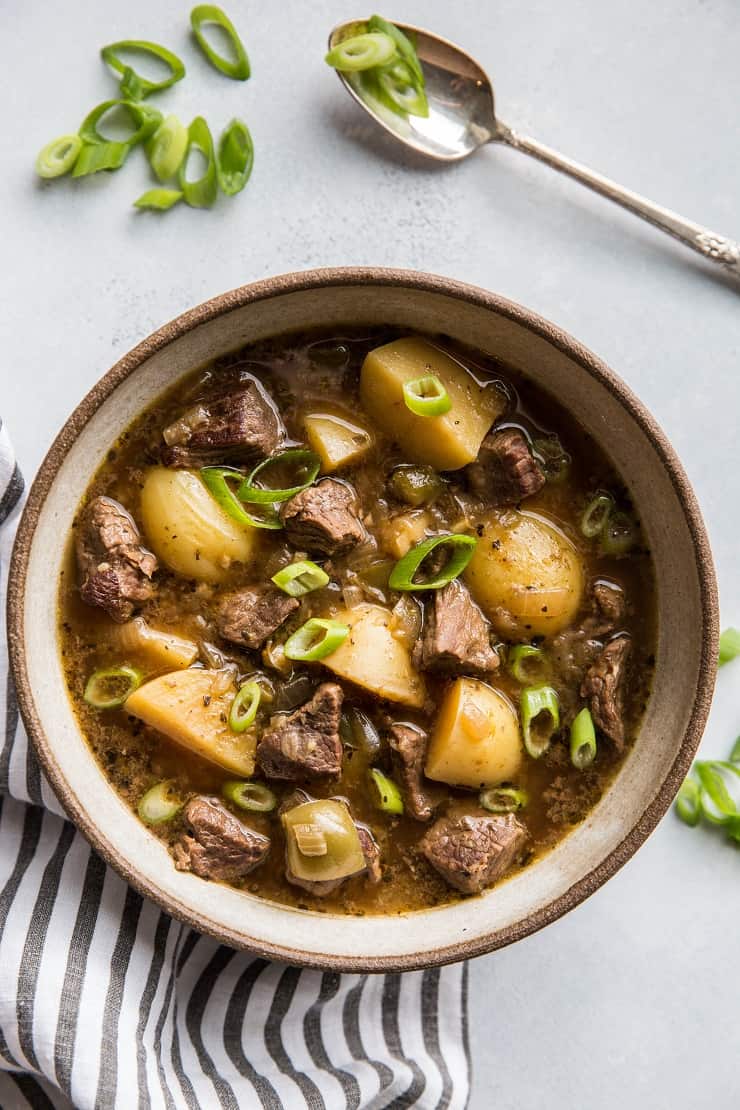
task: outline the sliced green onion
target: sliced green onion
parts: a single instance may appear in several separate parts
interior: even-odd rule
[[[693,766],[701,784],[703,795],[703,812],[709,821],[715,824],[725,825],[728,820],[740,817],[736,802],[729,790],[725,780],[729,781],[736,789],[740,788],[740,767],[730,762],[720,761],[699,761]],[[707,798],[712,804],[712,809],[706,802]]]
[[[188,130],[176,116],[171,115],[166,117],[148,142],[146,148],[146,153],[153,171],[160,182],[165,182],[174,176],[181,167],[186,154],[188,143]]]
[[[48,143],[38,154],[35,165],[36,173],[44,179],[52,179],[66,174],[73,168],[82,147],[82,141],[78,134],[62,136]]]
[[[729,757],[729,761],[734,764],[740,764],[740,737],[738,737],[735,742]]]
[[[304,449],[290,449],[266,459],[255,467],[239,488],[237,494],[241,501],[257,504],[270,504],[286,501],[312,484],[319,472],[321,464],[320,457],[315,452]],[[269,471],[287,465],[295,469],[295,484],[287,488],[274,488],[257,486],[256,481],[259,476],[264,481]]]
[[[507,657],[507,665],[510,673],[518,683],[523,684],[530,682],[538,675],[542,678],[542,673],[546,668],[546,657],[542,649],[531,645],[517,644],[509,649]]]
[[[192,121],[188,129],[188,141],[185,156],[178,171],[179,185],[185,200],[191,207],[202,208],[211,207],[216,200],[218,188],[215,152],[211,133],[208,125],[204,118],[199,116]],[[201,177],[191,181],[187,178],[188,163],[192,150],[200,152],[206,160],[206,167]]]
[[[571,761],[574,767],[579,770],[585,770],[594,762],[597,752],[596,734],[593,720],[590,710],[586,706],[575,716],[570,729],[570,749]]]
[[[286,657],[294,661],[316,661],[325,658],[334,652],[345,640],[349,632],[349,627],[334,619],[311,618],[286,640],[283,649]]]
[[[112,141],[101,133],[98,126],[105,115],[117,108],[125,110],[131,118],[134,129],[123,141],[129,148],[149,138],[157,129],[162,121],[162,114],[151,106],[124,99],[113,99],[101,103],[91,110],[83,121],[79,129],[79,135],[84,144],[106,144]]]
[[[262,695],[262,690],[258,682],[250,681],[240,687],[232,702],[228,720],[229,726],[233,732],[242,733],[254,723]]]
[[[451,409],[452,403],[448,393],[440,379],[434,375],[428,375],[421,378],[403,383],[403,396],[406,407],[416,415],[431,417],[442,415]]]
[[[323,569],[310,560],[303,560],[291,564],[283,568],[271,577],[272,582],[291,597],[299,597],[327,585],[330,579]]]
[[[270,812],[275,809],[277,802],[275,795],[268,787],[263,784],[253,782],[236,780],[224,783],[222,787],[223,796],[237,806],[247,811],[265,813]]]
[[[494,813],[505,813],[514,812],[526,807],[529,799],[526,791],[513,787],[499,786],[482,791],[479,796],[479,803],[482,808]]]
[[[134,202],[134,206],[141,209],[164,211],[168,210],[180,201],[183,195],[179,190],[160,188],[155,188],[145,192]]]
[[[701,788],[695,779],[687,776],[678,793],[675,805],[676,811],[681,820],[689,826],[694,827],[698,824],[702,815],[701,794]]]
[[[335,45],[325,56],[325,62],[332,67],[343,72],[356,72],[387,64],[397,55],[396,44],[390,36],[382,32],[369,32],[350,37]]]
[[[183,799],[174,792],[174,780],[167,780],[156,784],[151,788],[140,798],[137,808],[138,815],[146,824],[157,825],[167,822],[177,815],[184,805]]]
[[[220,136],[217,153],[217,171],[219,184],[223,193],[229,196],[234,196],[244,188],[251,174],[254,160],[254,147],[250,131],[243,121],[235,118],[229,123]]]
[[[185,76],[185,66],[175,54],[158,44],[137,40],[124,40],[101,48],[101,56],[108,66],[121,76],[121,93],[126,99],[140,100],[152,93],[171,87]],[[154,56],[171,70],[169,76],[158,82],[147,79],[139,74],[118,56],[121,50],[133,54]]]
[[[107,709],[119,707],[124,703],[128,696],[140,686],[142,679],[142,673],[128,665],[120,665],[97,670],[89,677],[84,690],[84,699],[88,704],[97,709]]]
[[[553,736],[560,724],[559,701],[556,691],[551,686],[541,685],[541,686],[525,688],[521,694],[521,713],[524,744],[528,754],[534,758],[540,758],[549,747]]]
[[[417,53],[410,39],[396,26],[378,15],[372,15],[367,24],[368,31],[384,33],[392,39],[400,56],[406,63],[412,71],[419,85],[424,88],[424,74]]]
[[[263,505],[264,516],[257,516],[247,511],[235,492],[228,483],[232,481],[244,482],[244,475],[235,468],[210,466],[200,469],[200,477],[213,497],[221,507],[231,518],[244,525],[272,530],[282,529],[282,524],[273,505]]]
[[[726,629],[721,633],[719,647],[719,659],[718,664],[720,667],[733,660],[740,655],[740,630],[731,627]]]
[[[401,792],[395,782],[376,768],[372,768],[369,773],[370,781],[374,788],[375,806],[384,812],[397,815],[404,814],[404,805]]]
[[[395,564],[387,582],[391,589],[405,591],[439,589],[457,577],[465,568],[470,560],[477,542],[475,538],[464,534],[453,533],[430,538],[419,543]],[[424,582],[415,582],[415,577],[428,555],[441,545],[448,545],[451,551],[447,564],[434,579]]]
[[[227,77],[238,80],[249,79],[251,71],[248,57],[243,44],[233,24],[220,7],[213,5],[199,5],[192,10],[190,20],[193,33],[199,45],[207,58],[214,67]],[[210,45],[204,33],[204,27],[210,24],[220,27],[226,36],[234,55],[233,60],[222,56]]]
[[[429,108],[426,94],[408,64],[402,60],[397,60],[377,72],[377,83],[383,97],[404,114],[425,118],[429,116]]]
[[[131,149],[128,143],[114,141],[102,143],[83,144],[76,161],[71,175],[76,178],[103,171],[116,170],[124,163]]]
[[[603,553],[612,556],[619,556],[627,554],[637,543],[639,536],[639,529],[634,519],[624,512],[612,512],[608,519],[600,536],[600,546]]]
[[[588,504],[581,518],[580,527],[581,533],[587,538],[594,538],[602,533],[614,508],[614,499],[609,493],[599,493]]]
[[[547,481],[553,484],[560,484],[567,476],[571,462],[571,457],[564,449],[557,435],[550,435],[533,440],[532,446],[536,457],[543,469]]]

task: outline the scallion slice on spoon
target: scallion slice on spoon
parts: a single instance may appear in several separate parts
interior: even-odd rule
[[[254,157],[254,147],[249,129],[243,121],[235,118],[229,123],[220,136],[217,153],[217,171],[220,188],[225,195],[234,196],[244,188],[252,172]]]
[[[244,46],[232,22],[222,9],[214,5],[198,5],[192,10],[190,18],[193,34],[206,57],[215,68],[227,77],[238,80],[245,80],[250,77],[251,71],[249,60]],[[205,30],[209,25],[215,25],[223,31],[228,40],[233,55],[232,59],[224,57],[215,50],[206,37]]]
[[[185,66],[179,57],[159,44],[140,40],[124,40],[106,46],[101,49],[101,56],[106,64],[121,77],[121,94],[125,99],[140,100],[152,93],[169,88],[185,76]],[[164,63],[170,71],[169,76],[159,81],[153,81],[139,74],[125,61],[119,56],[122,52],[152,57]]]
[[[332,67],[343,72],[358,72],[385,65],[397,56],[396,44],[390,36],[383,32],[370,32],[347,38],[332,48],[325,56],[326,63]]]
[[[188,142],[184,158],[179,169],[179,185],[186,203],[192,207],[201,208],[211,207],[216,200],[218,188],[215,152],[211,133],[208,125],[204,118],[199,116],[192,121],[188,130]],[[189,157],[193,151],[200,152],[207,162],[203,174],[197,179],[189,180],[187,176]]]
[[[74,166],[82,147],[82,141],[78,134],[62,136],[48,143],[38,154],[35,165],[37,174],[44,179],[52,179],[68,173]]]
[[[159,188],[154,188],[145,192],[134,202],[134,206],[142,210],[165,211],[169,210],[181,200],[183,195],[181,191],[173,189]]]
[[[187,150],[188,142],[188,130],[175,115],[170,115],[163,120],[148,142],[146,148],[146,153],[153,171],[160,182],[164,182],[175,176],[182,164]]]

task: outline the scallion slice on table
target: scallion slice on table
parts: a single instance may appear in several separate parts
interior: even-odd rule
[[[191,12],[190,20],[193,33],[205,56],[216,69],[227,77],[238,80],[247,80],[251,72],[249,60],[244,46],[232,22],[222,9],[214,5],[198,5]],[[205,32],[209,26],[219,28],[227,38],[233,58],[225,57],[217,52],[209,42]]]
[[[152,825],[158,825],[173,819],[183,807],[184,801],[176,792],[174,786],[174,780],[166,780],[151,787],[140,799],[137,808],[138,815],[146,823]]]
[[[165,211],[170,209],[181,200],[183,195],[181,191],[173,189],[159,188],[154,188],[143,193],[134,203],[134,207],[145,210]]]
[[[724,630],[721,634],[719,648],[719,657],[718,664],[720,667],[733,660],[740,655],[740,630],[731,627]]]
[[[740,735],[736,740],[734,744],[731,752],[729,757],[729,761],[734,764],[740,764]]]
[[[579,770],[585,770],[593,764],[597,753],[597,744],[594,723],[590,710],[586,706],[575,716],[570,729],[570,751],[571,761],[574,767]]]
[[[438,589],[446,585],[455,578],[464,570],[471,558],[477,542],[475,538],[464,534],[451,533],[430,538],[418,544],[396,563],[391,572],[388,581],[389,588],[404,591],[408,591]],[[417,581],[416,576],[429,554],[441,546],[449,547],[449,557],[447,563],[435,577],[426,581]]]
[[[257,515],[252,511],[247,510],[230,483],[236,481],[243,484],[244,474],[234,468],[209,466],[200,469],[200,477],[215,500],[228,515],[240,524],[271,530],[278,530],[283,527],[273,504],[261,504],[261,515]]]
[[[595,495],[588,504],[583,512],[580,523],[580,531],[584,537],[592,539],[602,533],[614,508],[614,498],[608,493],[600,492]]]
[[[452,403],[445,387],[438,377],[434,375],[429,375],[404,383],[403,396],[405,405],[410,411],[419,416],[432,417],[443,415],[451,409]]]
[[[317,661],[329,656],[344,642],[349,632],[348,626],[334,619],[311,618],[286,640],[283,648],[286,658],[295,661]]]
[[[125,40],[104,46],[101,50],[101,56],[106,64],[121,77],[121,94],[125,99],[140,100],[152,93],[169,88],[185,76],[185,67],[180,58],[172,52],[158,44],[140,40]],[[142,76],[128,63],[120,57],[121,53],[152,57],[163,63],[170,71],[168,76],[159,81],[154,81]]]
[[[237,195],[245,186],[251,174],[254,160],[254,147],[249,129],[243,121],[235,118],[229,123],[220,136],[217,151],[217,171],[219,184],[223,193],[229,196]]]
[[[321,567],[309,560],[303,560],[291,564],[283,568],[271,577],[272,582],[291,597],[299,597],[327,585],[330,580],[329,576]]]
[[[345,72],[358,72],[385,65],[397,56],[396,43],[387,33],[376,31],[357,35],[345,39],[333,47],[325,56],[325,62],[333,68]]]
[[[175,115],[170,115],[163,120],[146,145],[146,153],[153,171],[161,183],[175,176],[184,161],[188,145],[188,130]]]
[[[262,696],[262,689],[257,682],[251,681],[243,684],[239,689],[232,702],[228,720],[229,726],[233,732],[242,733],[254,723]]]
[[[305,449],[289,449],[266,459],[255,467],[236,492],[240,500],[254,504],[270,504],[286,501],[312,484],[320,470],[321,460],[315,452]],[[264,483],[272,471],[277,471],[279,475],[283,470],[287,470],[292,484],[286,487],[274,487],[258,485],[258,479]]]
[[[122,110],[130,116],[134,130],[121,142],[130,148],[147,139],[157,130],[163,119],[161,112],[149,105],[145,105],[131,100],[114,99],[105,101],[93,108],[84,119],[79,129],[79,135],[84,144],[107,144],[113,141],[100,132],[99,126],[106,115],[117,110]]]
[[[135,691],[141,685],[142,675],[140,671],[126,664],[96,670],[90,676],[86,684],[83,697],[87,704],[97,709],[110,709],[120,707],[131,693]]]
[[[78,134],[62,136],[48,143],[38,154],[35,165],[37,174],[44,179],[52,179],[68,173],[74,166],[83,144]]]
[[[224,783],[222,790],[223,796],[241,809],[252,812],[267,813],[275,809],[277,802],[275,794],[264,784],[248,781],[241,781],[235,780]]]
[[[481,807],[492,813],[504,813],[515,812],[527,806],[528,796],[524,790],[509,786],[498,786],[481,791],[479,798],[479,803]]]
[[[676,812],[683,822],[692,827],[698,824],[702,816],[701,793],[701,787],[695,779],[687,777],[679,790],[676,800]]]
[[[210,128],[204,118],[199,116],[192,121],[188,129],[188,141],[185,155],[179,169],[179,185],[186,203],[192,207],[201,208],[211,207],[216,200],[218,187],[215,152]],[[204,172],[198,179],[190,180],[187,176],[191,152],[199,152],[206,161]]]
[[[404,805],[401,793],[396,783],[377,768],[372,768],[369,773],[369,779],[374,789],[376,807],[382,811],[394,815],[402,815],[404,811]]]
[[[699,779],[702,790],[702,808],[704,816],[712,823],[724,826],[727,822],[740,819],[737,800],[740,795],[740,767],[730,762],[713,760],[711,761],[697,761],[693,769]]]
[[[547,664],[545,654],[541,648],[525,644],[516,644],[509,649],[507,657],[507,666],[510,673],[517,682],[523,685],[531,682],[538,677],[542,677]]]
[[[114,142],[83,144],[72,171],[72,177],[77,178],[102,171],[110,171],[119,169],[125,161],[131,149],[128,143]]]
[[[553,736],[560,724],[559,700],[556,692],[551,686],[543,685],[535,687],[529,687],[522,690],[520,707],[524,744],[528,754],[534,758],[540,758],[549,747]]]

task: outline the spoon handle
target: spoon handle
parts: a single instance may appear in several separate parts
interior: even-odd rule
[[[691,221],[685,219],[668,209],[655,204],[636,193],[620,186],[609,179],[566,157],[536,140],[519,134],[499,122],[495,138],[534,157],[627,209],[709,259],[726,267],[731,274],[740,280],[740,244]]]

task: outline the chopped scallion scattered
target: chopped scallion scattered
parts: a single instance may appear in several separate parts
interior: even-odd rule
[[[246,124],[241,119],[233,119],[222,132],[219,140],[217,152],[217,171],[219,184],[223,193],[229,196],[237,195],[245,186],[251,174],[254,160],[254,147],[250,132]]]
[[[122,166],[128,155],[131,148],[128,143],[112,141],[101,143],[83,143],[73,169],[72,176],[77,178],[102,171],[117,170]]]
[[[233,732],[242,733],[254,723],[262,696],[262,690],[258,682],[250,681],[240,687],[232,702],[228,720],[229,726]]]
[[[84,692],[84,700],[91,706],[97,709],[110,709],[120,707],[131,693],[138,689],[142,680],[142,673],[131,666],[124,664],[94,671],[87,681]]]
[[[326,63],[335,69],[345,72],[357,72],[385,65],[397,56],[396,44],[388,34],[376,31],[357,35],[347,38],[333,47],[325,56]]]
[[[222,793],[225,798],[240,808],[247,811],[265,813],[270,812],[275,809],[277,801],[274,793],[264,784],[247,781],[228,781],[222,785]]]
[[[701,797],[701,789],[699,783],[691,777],[687,777],[679,790],[676,800],[676,810],[678,815],[687,825],[694,827],[699,823],[702,814]]]
[[[262,504],[260,516],[251,511],[247,510],[229,483],[237,480],[240,484],[245,480],[242,472],[229,467],[216,467],[211,466],[200,469],[200,477],[215,500],[228,515],[239,523],[247,526],[271,530],[278,530],[282,528],[282,524],[272,504]]]
[[[404,591],[439,589],[457,577],[465,568],[470,560],[477,542],[475,538],[464,534],[452,533],[430,538],[419,543],[397,562],[390,574],[388,581],[389,588]],[[417,581],[416,576],[429,554],[441,546],[449,547],[449,557],[445,566],[431,579],[424,581]]]
[[[38,154],[35,166],[37,174],[44,179],[51,179],[64,175],[73,169],[83,144],[78,134],[62,136],[48,143]]]
[[[146,148],[146,153],[153,171],[160,182],[165,182],[175,176],[179,170],[185,157],[188,145],[188,130],[175,115],[166,117],[148,142]]]
[[[209,62],[220,72],[229,78],[243,81],[249,78],[251,72],[249,60],[244,46],[232,22],[222,9],[214,5],[197,5],[191,12],[190,20],[193,33],[199,45]],[[218,53],[209,42],[205,32],[209,26],[215,26],[221,29],[227,39],[233,56],[229,59]]]
[[[479,803],[481,807],[493,813],[504,813],[515,812],[527,806],[528,798],[526,791],[513,787],[499,786],[483,790],[479,796]]]
[[[216,199],[218,190],[216,160],[212,136],[206,120],[199,116],[192,121],[188,129],[188,141],[185,155],[178,171],[179,186],[186,204],[196,208],[207,208],[212,206]],[[207,162],[202,175],[191,181],[187,176],[190,156],[193,151],[200,152]]]
[[[445,386],[436,375],[428,375],[403,384],[403,396],[406,407],[416,415],[427,417],[434,417],[442,415],[449,411],[453,405]]]
[[[178,190],[162,188],[154,188],[147,191],[143,194],[134,202],[134,206],[141,209],[160,211],[165,211],[170,209],[182,199],[183,194]]]
[[[323,569],[310,560],[303,560],[291,564],[283,568],[272,576],[273,583],[291,597],[299,597],[327,585],[331,579]]]
[[[580,527],[581,533],[587,538],[592,539],[602,533],[614,508],[614,499],[610,494],[601,492],[595,495],[586,507],[581,518]]]
[[[369,773],[369,779],[374,788],[375,800],[376,807],[384,812],[395,815],[401,815],[404,811],[404,805],[401,792],[396,783],[377,768],[372,768]]]
[[[173,819],[180,811],[184,804],[183,799],[176,793],[173,780],[166,780],[151,787],[140,799],[137,808],[138,816],[146,823],[152,825],[158,825]]]
[[[185,76],[185,66],[177,56],[167,49],[155,43],[139,40],[126,40],[107,45],[101,49],[101,56],[108,66],[121,76],[121,94],[125,99],[140,100],[152,93],[169,88]],[[167,66],[170,72],[168,76],[160,81],[153,81],[140,75],[125,61],[119,56],[122,52],[156,58]]]
[[[597,753],[597,744],[594,723],[590,710],[586,706],[575,716],[570,729],[570,751],[571,761],[574,767],[579,770],[585,770],[593,764]]]
[[[740,630],[731,627],[726,629],[721,633],[719,649],[719,659],[718,664],[720,667],[730,662],[740,655]]]
[[[91,110],[83,121],[79,129],[79,135],[84,144],[107,144],[113,141],[101,133],[99,126],[106,115],[117,110],[122,110],[129,116],[134,129],[122,142],[130,148],[148,139],[157,129],[162,121],[162,114],[151,106],[138,103],[132,100],[112,99],[101,103]]]
[[[320,470],[321,460],[315,452],[305,449],[290,449],[266,459],[255,467],[238,489],[237,494],[240,500],[255,504],[270,504],[286,501],[312,484]],[[287,469],[293,484],[287,487],[273,487],[256,484],[266,481],[271,472],[277,471],[279,475],[283,469]]]
[[[519,684],[531,683],[536,677],[542,678],[547,664],[546,656],[541,648],[525,644],[517,644],[510,648],[507,655],[507,665],[510,673]]]
[[[550,686],[543,685],[525,688],[521,694],[521,716],[524,744],[528,754],[534,758],[540,758],[549,747],[553,736],[560,724],[559,701],[556,691]]]
[[[286,657],[294,661],[317,661],[328,657],[345,641],[350,628],[335,619],[311,618],[286,640],[283,650]]]

